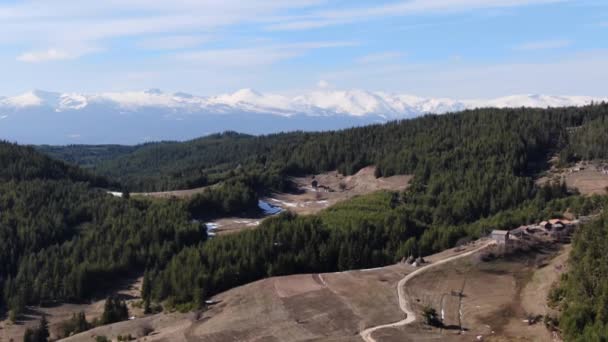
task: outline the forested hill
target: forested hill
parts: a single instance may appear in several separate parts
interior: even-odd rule
[[[608,209],[605,209],[599,219],[579,229],[575,236],[569,262],[568,273],[563,276],[559,285],[552,288],[549,297],[551,304],[559,307],[563,311],[559,323],[565,341],[608,341],[608,258],[605,252],[608,248]]]
[[[560,158],[564,161],[569,161],[601,159],[608,159],[608,118],[604,115],[581,126],[570,128],[570,142],[567,148],[562,151]]]
[[[206,239],[206,232],[199,224],[193,223],[188,204],[174,201],[156,202],[115,198],[98,188],[105,185],[103,179],[93,177],[78,168],[50,158],[28,147],[0,142],[0,315],[8,307],[12,317],[18,317],[26,305],[58,301],[79,301],[89,297],[100,289],[106,288],[122,276],[134,272],[138,274],[151,265],[163,268],[174,254],[188,246],[195,245]],[[212,198],[205,203],[213,203]]]
[[[570,128],[583,126],[594,120],[600,120],[607,115],[608,105],[591,106],[556,109],[483,109],[443,115],[430,115],[419,118],[332,132],[314,133],[295,132],[255,137],[228,132],[181,143],[171,142],[147,144],[129,148],[112,148],[113,153],[105,153],[95,158],[102,146],[45,147],[41,150],[59,158],[89,166],[97,173],[120,181],[132,191],[148,191],[182,189],[206,185],[234,176],[229,171],[241,166],[250,172],[279,175],[337,170],[348,175],[367,165],[377,165],[379,175],[411,173],[426,174],[431,168],[452,166],[461,170],[485,166],[472,164],[462,165],[462,154],[474,155],[477,161],[504,152],[518,159],[514,171],[520,174],[532,165],[543,160],[549,152],[556,152],[568,145]],[[73,153],[81,157],[73,159]]]
[[[277,142],[272,140],[262,147],[252,144],[253,136],[231,132],[225,132],[181,143],[177,142],[162,142],[148,143],[136,146],[102,145],[36,146],[38,150],[52,157],[89,169],[93,170],[97,173],[121,182],[133,191],[155,191],[198,187],[226,178],[222,173],[227,172],[237,166],[239,162],[248,160],[250,156],[261,153]]]
[[[93,176],[92,173],[81,170],[80,168],[57,160],[52,159],[30,147],[25,147],[2,141],[0,141],[0,181],[24,181],[37,179],[68,180],[74,181],[89,182],[93,185],[104,187],[109,186],[108,181],[101,177]]]

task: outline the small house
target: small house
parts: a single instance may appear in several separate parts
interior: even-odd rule
[[[491,233],[491,238],[499,244],[504,244],[508,243],[510,236],[510,235],[509,231],[503,230],[493,230]]]

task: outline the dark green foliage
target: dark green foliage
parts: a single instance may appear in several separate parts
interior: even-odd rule
[[[569,146],[562,151],[560,155],[560,159],[565,162],[569,162],[581,160],[608,159],[608,117],[603,116],[599,118],[588,122],[581,126],[577,127],[571,129],[570,140]]]
[[[201,219],[205,219],[243,213],[249,211],[256,210],[258,202],[258,195],[253,189],[253,185],[249,185],[243,182],[230,180],[224,183],[220,186],[216,186],[194,196],[188,201],[188,210],[193,216]]]
[[[102,187],[106,187],[110,185],[106,180],[100,177],[96,177],[74,166],[58,161],[52,159],[38,152],[34,148],[20,146],[6,142],[0,140],[0,182],[17,181],[25,181],[35,179],[63,180],[68,179],[74,181],[88,182],[96,186]]]
[[[147,314],[151,313],[151,293],[152,287],[150,275],[149,271],[146,271],[144,275],[141,292],[141,297],[143,301],[144,305],[144,313]]]
[[[10,308],[10,317],[16,320],[23,311],[26,304],[41,304],[59,301],[79,301],[87,298],[97,291],[112,286],[117,278],[150,268],[163,269],[173,256],[187,246],[196,245],[206,239],[205,229],[198,223],[193,221],[185,203],[177,200],[155,201],[115,198],[96,188],[86,174],[76,169],[38,154],[33,149],[0,142],[0,160],[4,161],[6,168],[0,168],[0,244],[0,289],[3,306]]]
[[[378,193],[359,197],[336,206],[318,215],[301,217],[287,213],[265,220],[258,229],[216,238],[199,245],[186,248],[171,261],[164,270],[148,273],[152,299],[158,300],[168,299],[174,305],[188,303],[200,307],[204,299],[219,292],[266,277],[299,273],[329,272],[380,266],[396,262],[410,255],[426,255],[453,246],[463,237],[477,237],[487,234],[493,227],[514,228],[522,224],[536,222],[543,218],[554,216],[569,207],[576,214],[586,214],[606,204],[606,197],[569,197],[546,202],[540,197],[530,200],[515,208],[470,224],[454,226],[430,226],[421,221],[425,214],[403,204],[391,209],[392,193]]]
[[[437,116],[430,115],[425,117],[334,132],[277,134],[257,137],[227,133],[181,143],[161,143],[145,145],[130,154],[100,163],[94,169],[101,174],[121,180],[132,190],[161,190],[213,184],[240,174],[255,175],[257,190],[286,190],[285,175],[322,172],[336,169],[350,175],[366,165],[377,165],[377,176],[388,176],[396,174],[415,174],[413,192],[418,194],[415,199],[419,204],[436,208],[432,214],[435,222],[441,224],[452,224],[474,221],[477,217],[491,215],[534,196],[534,185],[531,176],[543,168],[550,155],[568,145],[568,128],[608,115],[607,105],[576,108],[539,110],[533,109],[487,109]],[[453,197],[460,198],[456,206],[451,203]]]
[[[80,300],[86,298],[105,285],[110,285],[117,276],[150,266],[163,267],[172,255],[188,245],[196,244],[207,237],[200,224],[192,223],[183,203],[175,201],[139,201],[114,198],[100,191],[91,190],[86,184],[66,181],[37,181],[0,184],[0,209],[3,214],[0,218],[0,259],[4,261],[0,266],[0,274],[7,278],[3,288],[6,301],[19,312],[25,303],[41,303],[54,300]]]
[[[41,145],[34,147],[39,151],[44,153],[55,159],[62,160],[74,165],[78,165],[86,169],[107,161],[116,159],[134,152],[147,145],[133,146],[111,145],[99,145],[95,146],[87,145],[77,145],[57,146]]]
[[[67,337],[78,333],[86,331],[92,328],[92,324],[87,321],[86,317],[84,312],[80,312],[77,314],[73,314],[70,319],[62,323],[60,327],[63,337]]]
[[[100,174],[106,175],[111,179],[119,181],[130,189],[140,191],[153,191],[183,189],[198,187],[216,183],[222,179],[228,178],[228,173],[239,165],[243,161],[248,160],[259,151],[270,149],[275,141],[268,142],[265,146],[251,146],[252,136],[229,132],[217,134],[183,143],[169,142],[149,143],[132,147],[128,146],[114,146],[110,145],[92,146],[77,145],[62,147],[42,146],[40,150],[54,157],[83,166],[90,167]]]
[[[26,329],[23,340],[25,342],[47,342],[50,335],[49,336],[48,321],[44,315],[39,322],[39,326],[33,329]]]
[[[128,309],[126,303],[115,296],[110,296],[106,301],[104,307],[104,311],[101,318],[101,324],[104,325],[123,321],[128,319],[129,317]]]
[[[428,306],[423,309],[423,313],[422,315],[424,319],[426,324],[432,326],[436,327],[440,327],[444,325],[443,324],[437,312],[434,308]]]
[[[597,221],[587,225],[580,229],[575,236],[569,262],[568,274],[562,281],[560,285],[559,296],[563,310],[559,323],[566,341],[608,341],[608,257],[606,253],[608,249],[608,210]]]

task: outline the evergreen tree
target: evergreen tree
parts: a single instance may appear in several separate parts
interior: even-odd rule
[[[104,325],[118,322],[126,320],[129,318],[128,309],[126,303],[115,296],[109,296],[104,305],[104,311],[101,318],[101,323]]]

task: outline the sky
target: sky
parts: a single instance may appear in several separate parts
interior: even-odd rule
[[[115,0],[93,1],[71,0],[0,1],[0,95],[10,96],[34,89],[87,93],[155,88],[204,95],[231,92],[241,88],[253,88],[259,91],[289,94],[317,88],[336,89],[361,89],[411,94],[431,97],[484,98],[518,94],[537,94],[607,96],[608,73],[608,0],[400,0],[387,1],[327,0],[216,0]]]

